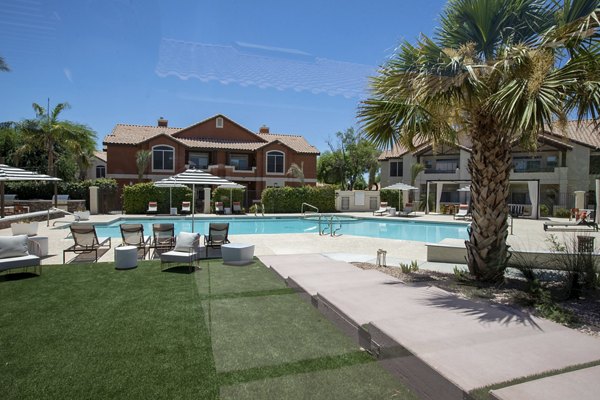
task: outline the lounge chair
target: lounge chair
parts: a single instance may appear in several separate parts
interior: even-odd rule
[[[224,244],[231,243],[228,239],[228,235],[229,223],[209,223],[209,234],[204,236],[204,244],[206,248],[206,256],[208,259],[208,248],[220,248]]]
[[[37,275],[41,275],[42,269],[40,255],[41,253],[39,245],[36,241],[29,240],[27,235],[19,235],[15,236],[0,236],[0,272],[16,269],[33,267],[34,274],[37,269]]]
[[[569,228],[565,230],[577,230],[581,228],[588,230],[587,228],[590,228],[595,231],[598,231],[598,225],[595,221],[595,214],[593,210],[588,214],[581,213],[578,221],[574,222],[554,222],[552,221],[548,222],[544,222],[543,228],[545,232],[550,228]],[[574,227],[576,229],[570,229]]]
[[[191,202],[187,201],[183,201],[185,202],[182,202],[181,211],[181,213],[185,213],[187,214],[191,213]]]
[[[242,211],[240,202],[233,202],[232,207],[232,212],[235,214],[241,214]]]
[[[222,202],[215,202],[215,213],[218,214],[224,214],[224,207]]]
[[[458,211],[455,215],[454,213],[454,219],[465,219],[469,217],[470,216],[470,212],[469,207],[467,204],[460,204],[459,207]]]
[[[120,229],[122,238],[122,242],[121,246],[135,246],[139,250],[143,250],[143,255],[142,260],[146,257],[147,250],[150,244],[151,236],[144,236],[144,229],[142,224],[121,224]]]
[[[156,214],[158,211],[158,207],[157,202],[149,202],[148,205],[147,214]]]
[[[63,210],[68,211],[68,205],[69,195],[67,194],[60,194],[58,195],[54,195],[52,199],[52,205],[56,204],[56,208]]]
[[[175,239],[175,245],[174,249],[160,254],[161,266],[161,270],[163,270],[163,265],[171,263],[185,263],[189,266],[190,272],[194,269],[194,263],[200,261],[200,235],[196,233],[180,232]]]
[[[98,238],[96,232],[94,225],[88,224],[77,224],[70,226],[71,233],[75,243],[63,251],[63,265],[65,262],[65,257],[67,252],[72,252],[78,255],[80,254],[93,253],[95,257],[94,261],[97,262],[98,258],[98,250],[107,246],[109,250],[111,246],[111,237],[104,237]]]
[[[404,209],[400,211],[399,211],[398,215],[401,216],[411,216],[409,215],[413,213],[413,204],[411,203],[407,203],[404,207]]]
[[[377,215],[381,216],[388,212],[388,203],[386,202],[382,202],[380,203],[380,207],[378,210],[374,211],[373,210],[373,215]]]
[[[164,224],[153,224],[153,235],[151,244],[150,248],[154,249],[154,253],[159,253],[159,255],[163,252],[173,249],[175,241],[174,234],[174,223],[166,223]]]

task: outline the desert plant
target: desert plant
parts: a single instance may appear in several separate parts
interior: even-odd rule
[[[138,175],[138,181],[141,182],[147,169],[149,164],[152,157],[151,151],[147,150],[141,150],[136,153],[136,164]]]
[[[561,218],[569,218],[571,214],[571,213],[568,209],[562,208],[556,208],[554,211],[554,217]]]
[[[405,274],[410,274],[408,273],[416,272],[419,270],[418,263],[415,259],[409,263],[400,263],[400,267],[401,271]]]

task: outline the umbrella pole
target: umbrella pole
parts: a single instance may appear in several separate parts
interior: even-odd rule
[[[195,184],[192,185],[193,190],[192,199],[192,234],[194,231],[194,227],[195,209]]]
[[[172,187],[169,187],[170,193],[170,210],[172,207]]]
[[[0,181],[0,217],[3,218],[5,217],[5,203],[4,194],[5,190],[4,181]]]

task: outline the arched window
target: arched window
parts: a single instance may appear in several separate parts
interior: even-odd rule
[[[153,146],[152,153],[152,167],[153,171],[174,171],[174,148],[170,146],[163,145]]]
[[[284,168],[285,162],[284,153],[280,151],[271,151],[267,153],[267,173],[284,173]]]

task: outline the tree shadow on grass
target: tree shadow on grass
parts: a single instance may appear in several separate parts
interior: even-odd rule
[[[510,307],[471,300],[469,299],[463,299],[451,294],[435,293],[431,293],[428,298],[424,299],[423,301],[434,307],[458,311],[465,315],[476,318],[483,323],[498,323],[505,326],[517,324],[531,327],[541,331],[542,329],[536,322],[531,313]]]

